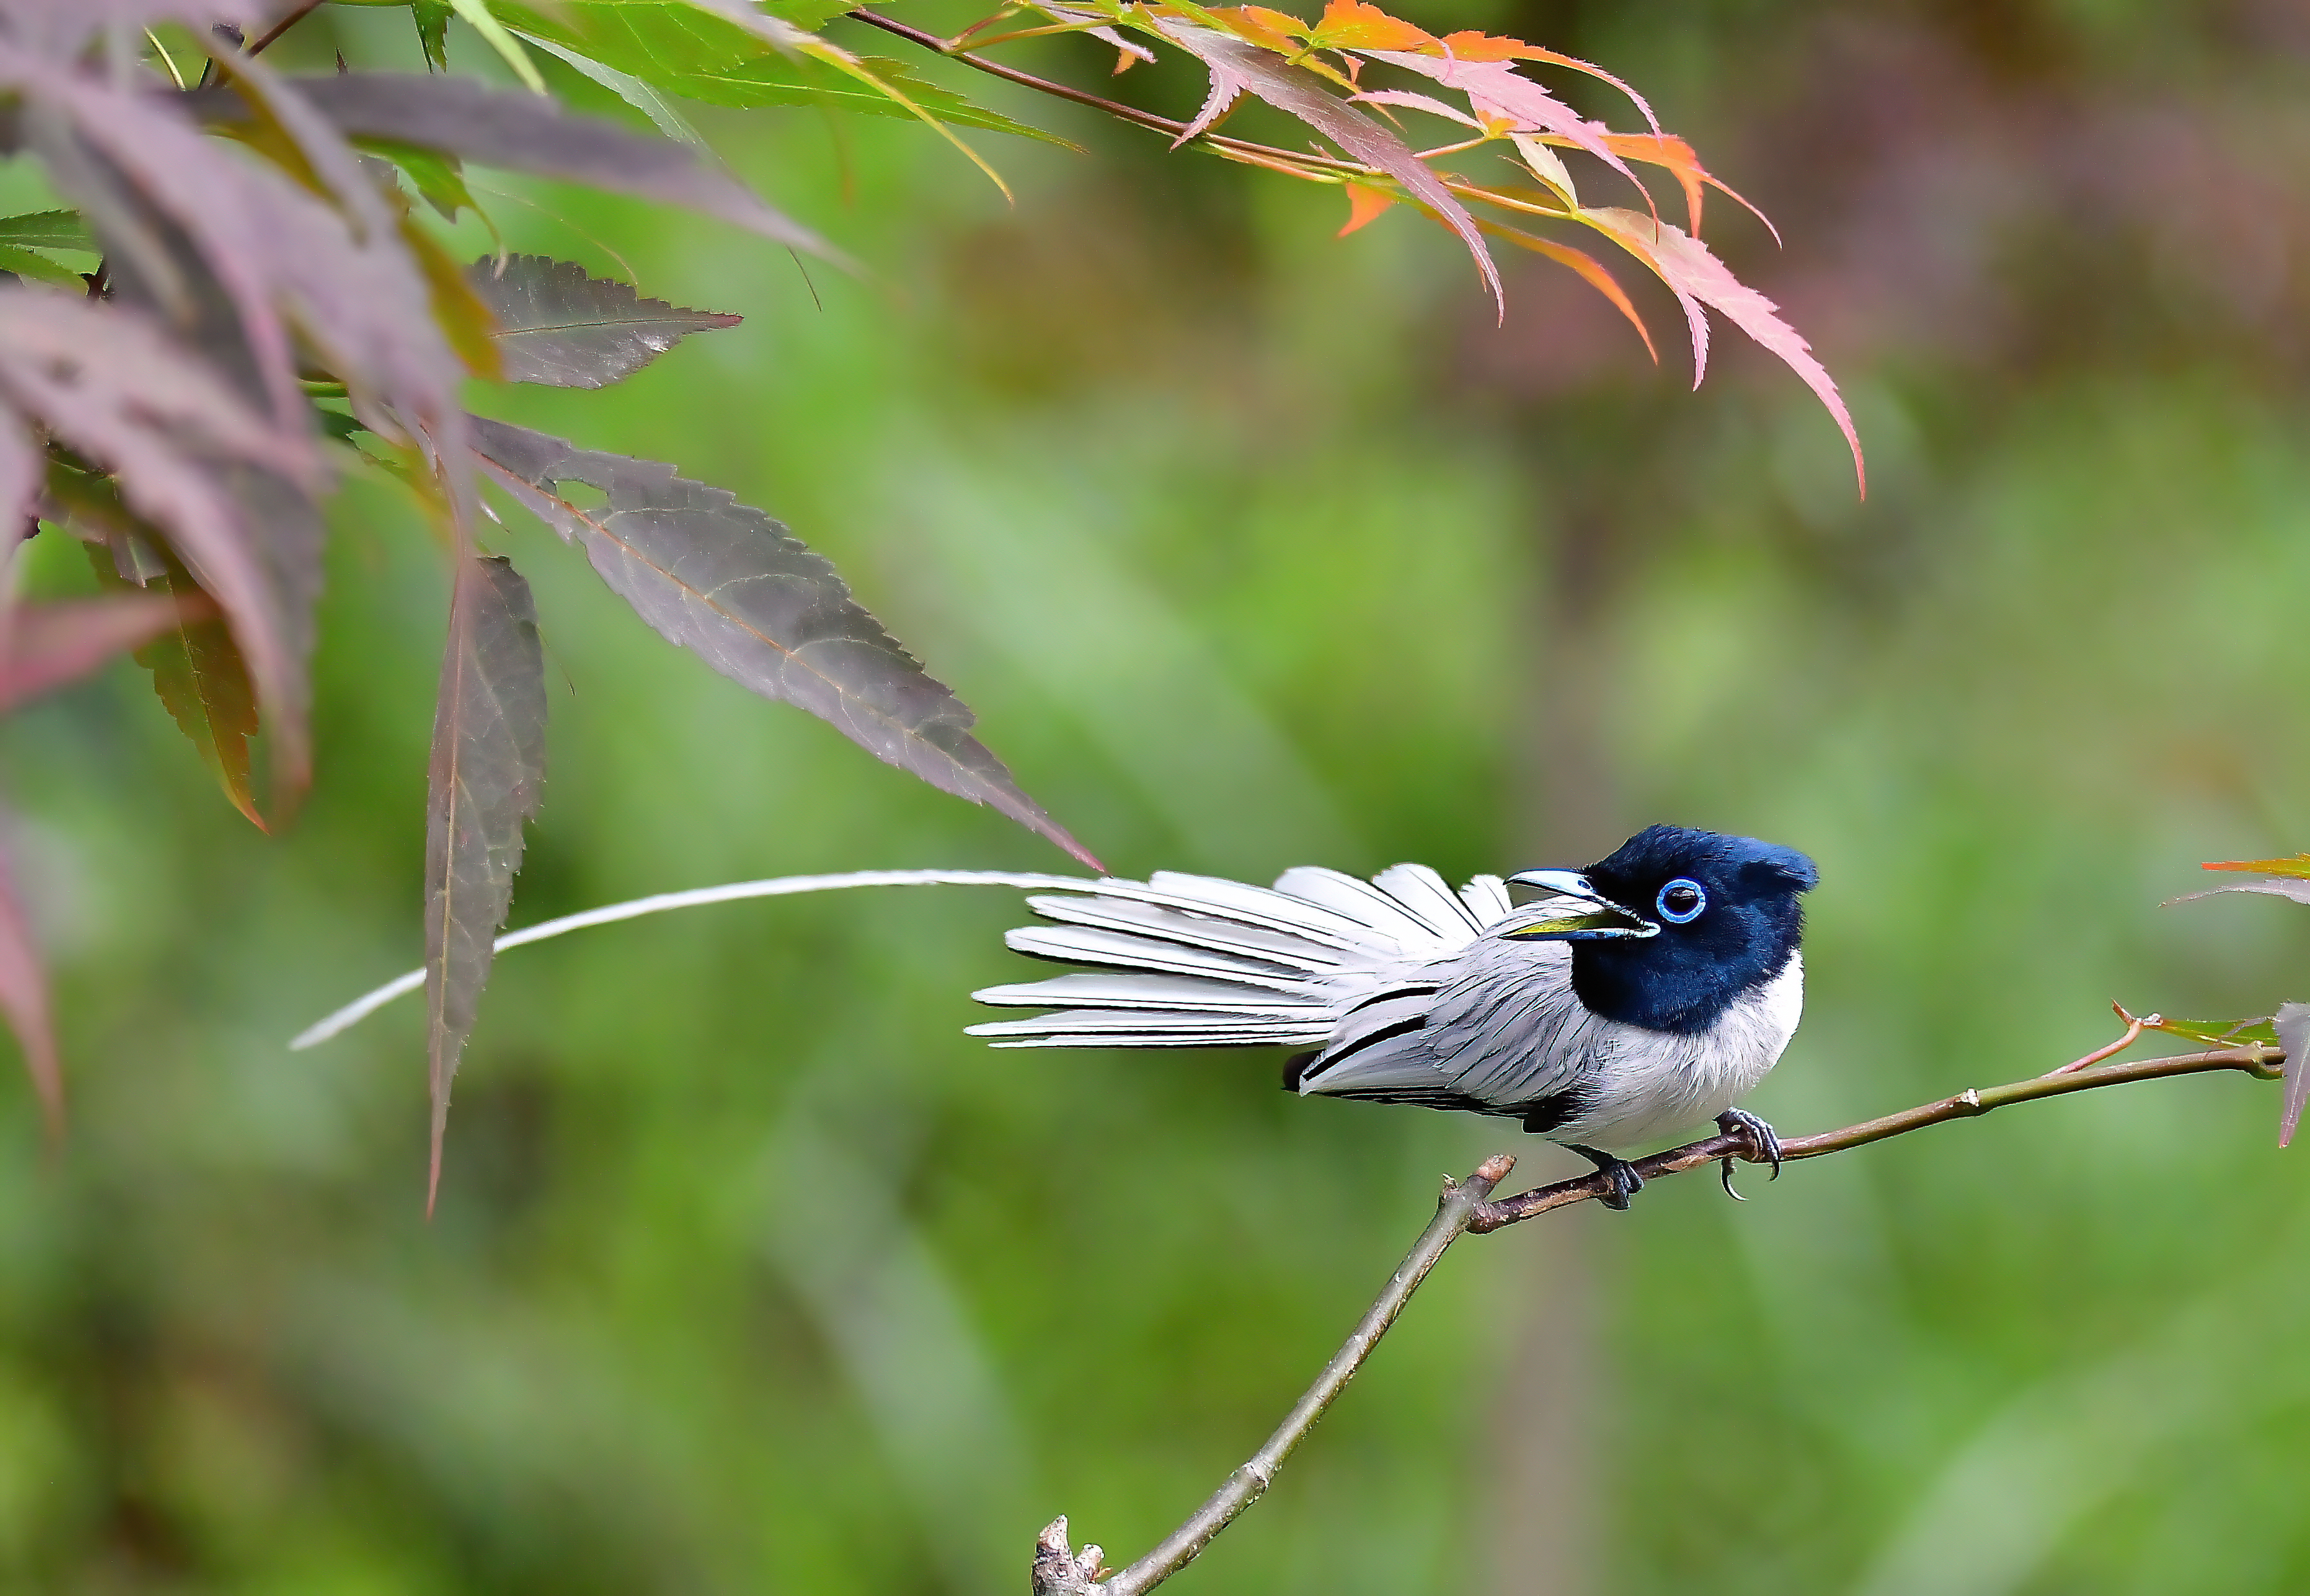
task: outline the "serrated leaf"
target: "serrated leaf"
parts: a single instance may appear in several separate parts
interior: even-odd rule
[[[710,72],[751,60],[772,46],[742,23],[685,0],[498,0],[491,9],[517,31],[553,40],[672,92],[689,93],[676,81],[690,72]],[[813,32],[851,8],[847,0],[781,0],[764,8],[769,15],[797,29]]]
[[[447,30],[453,10],[447,0],[411,0],[411,9],[423,54],[430,66],[436,71],[447,72]]]
[[[496,257],[485,256],[466,268],[465,280],[496,323],[495,339],[506,379],[566,387],[598,388],[621,379],[650,362],[688,334],[738,325],[738,316],[684,308],[646,297],[623,282],[591,277],[578,265],[535,256],[507,256],[500,270]]]
[[[1583,251],[1512,228],[1488,222],[1482,224],[1489,234],[1507,239],[1516,246],[1568,267],[1605,298],[1637,332],[1654,362],[1657,365],[1660,358],[1646,325],[1623,289],[1602,265]]]
[[[915,115],[898,100],[826,62],[786,49],[714,13],[686,5],[622,4],[618,0],[577,0],[571,4],[498,6],[521,32],[567,48],[651,86],[693,100],[742,108],[803,104],[904,119]],[[906,64],[872,56],[855,58],[877,79],[943,121],[1074,147],[1069,141],[977,104],[965,95],[923,77]]]
[[[438,1191],[451,1084],[471,1031],[522,856],[525,823],[537,813],[544,778],[547,702],[535,611],[527,585],[506,559],[465,556],[459,561],[438,702],[429,775],[427,850],[426,984],[431,1125],[427,1208],[430,1216]]]
[[[87,674],[118,654],[135,649],[178,623],[178,600],[165,592],[156,594],[131,594],[108,598],[57,601],[18,606],[5,627],[6,654],[0,660],[0,711],[62,686]],[[213,616],[214,608],[204,602],[199,608]]]
[[[1660,134],[1607,134],[1604,141],[1614,152],[1628,159],[1664,167],[1677,178],[1688,201],[1689,231],[1696,237],[1700,234],[1706,187],[1713,187],[1728,195],[1756,217],[1779,244],[1778,230],[1763,212],[1703,167],[1690,144],[1680,136]]]
[[[1395,203],[1395,195],[1360,183],[1348,182],[1344,186],[1350,207],[1349,217],[1334,237],[1344,238],[1369,224]]]
[[[5,850],[0,850],[0,1007],[18,1041],[26,1069],[42,1105],[51,1137],[62,1132],[64,1095],[61,1068],[49,1009],[47,979],[29,919],[15,891]]]
[[[288,80],[341,134],[352,138],[387,140],[453,152],[466,160],[688,206],[786,245],[825,256],[836,255],[816,234],[772,209],[725,169],[700,160],[698,152],[670,140],[635,132],[600,119],[569,115],[549,99],[498,89],[463,76],[352,73]],[[240,100],[229,91],[204,90],[186,97],[204,117],[230,122]]]
[[[261,830],[270,830],[256,804],[249,744],[259,728],[256,701],[248,672],[229,629],[210,605],[205,614],[178,603],[174,622],[134,656],[150,673],[157,696],[235,808]],[[109,547],[90,546],[90,559],[104,585],[132,591],[141,586],[179,600],[203,596],[187,571],[132,532],[119,532]],[[141,584],[121,571],[124,562],[143,577]]]
[[[1360,51],[1371,49],[1420,49],[1437,43],[1427,31],[1393,16],[1365,0],[1330,0],[1319,22],[1302,35],[1315,48]]]
[[[1211,74],[1215,100],[1222,89],[1247,91],[1302,121],[1352,157],[1393,177],[1462,238],[1504,317],[1505,299],[1498,271],[1473,218],[1403,140],[1329,91],[1318,80],[1290,66],[1269,52],[1231,36],[1149,13],[1148,22],[1157,32],[1203,61]]]
[[[79,273],[34,250],[0,242],[0,272],[11,273],[22,278],[64,286],[83,286],[85,281]]]
[[[701,150],[707,147],[705,139],[656,87],[631,74],[618,70],[564,45],[525,34],[525,40],[566,64],[583,76],[611,91],[645,115],[660,132],[669,138]]]
[[[25,249],[68,251],[92,255],[100,252],[95,240],[78,213],[67,209],[0,217],[0,243]]]
[[[1833,380],[1811,351],[1809,343],[1782,318],[1771,299],[1740,282],[1704,245],[1671,223],[1632,212],[1611,207],[1590,207],[1574,213],[1577,219],[1607,234],[1653,269],[1685,308],[1693,342],[1696,387],[1706,369],[1708,326],[1701,307],[1714,308],[1791,368],[1824,404],[1847,442],[1854,459],[1858,486],[1865,499],[1865,462],[1853,421]]]
[[[834,568],[771,517],[719,489],[682,478],[670,465],[581,449],[560,438],[477,417],[471,425],[485,475],[586,553],[598,574],[664,638],[697,651],[712,668],[762,696],[795,704],[824,720],[873,754],[949,793],[992,806],[1097,869],[1097,861],[1020,789],[1003,765],[968,733],[975,716],[858,605]],[[564,481],[580,482],[607,496],[599,508],[583,507],[560,493]]]
[[[1465,94],[1480,121],[1505,123],[1521,131],[1561,135],[1624,176],[1650,199],[1649,192],[1608,142],[1609,130],[1601,124],[1588,121],[1533,81],[1520,74],[1509,61],[1474,61],[1410,51],[1369,51],[1367,56],[1411,70]]]

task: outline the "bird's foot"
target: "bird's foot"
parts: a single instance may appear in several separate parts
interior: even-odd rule
[[[1718,1115],[1715,1123],[1723,1134],[1741,1136],[1749,1144],[1742,1156],[1747,1161],[1770,1164],[1772,1173],[1769,1178],[1777,1180],[1785,1157],[1778,1135],[1767,1122],[1742,1109],[1732,1108]],[[1723,1183],[1727,1194],[1738,1201],[1743,1201],[1732,1184],[1732,1159],[1728,1157],[1720,1161]]]
[[[1608,1208],[1625,1211],[1629,1208],[1631,1196],[1645,1186],[1646,1181],[1631,1163],[1594,1148],[1576,1144],[1566,1144],[1568,1149],[1591,1161],[1603,1178],[1606,1190],[1601,1200]]]

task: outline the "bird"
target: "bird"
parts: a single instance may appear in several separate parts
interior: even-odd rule
[[[1015,952],[1089,969],[975,992],[980,1003],[1046,1012],[968,1027],[997,1047],[1294,1047],[1283,1083],[1292,1092],[1505,1116],[1589,1159],[1602,1178],[1604,1202],[1624,1210],[1644,1178],[1621,1154],[1711,1120],[1778,1175],[1782,1146],[1769,1123],[1735,1105],[1775,1067],[1800,1023],[1803,992],[1802,895],[1818,885],[1818,867],[1803,853],[1750,837],[1653,824],[1585,870],[1540,869],[1475,877],[1455,893],[1428,866],[1400,863],[1368,880],[1319,866],[1288,869],[1269,889],[1209,876],[1158,872],[1142,882],[1107,879],[1026,899],[1043,924],[1006,933]]]

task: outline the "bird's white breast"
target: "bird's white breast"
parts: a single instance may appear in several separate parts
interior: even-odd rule
[[[1585,1112],[1550,1132],[1555,1141],[1592,1144],[1611,1151],[1631,1148],[1707,1123],[1757,1086],[1773,1068],[1797,1028],[1802,1007],[1802,960],[1797,953],[1776,978],[1733,1002],[1710,1028],[1696,1035],[1676,1035],[1600,1019],[1590,1060],[1594,1084]]]

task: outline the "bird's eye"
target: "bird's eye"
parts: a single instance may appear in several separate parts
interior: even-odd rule
[[[1699,884],[1689,879],[1680,878],[1671,881],[1662,888],[1656,898],[1656,907],[1662,918],[1672,924],[1681,924],[1689,923],[1698,917],[1706,906],[1706,892]]]

